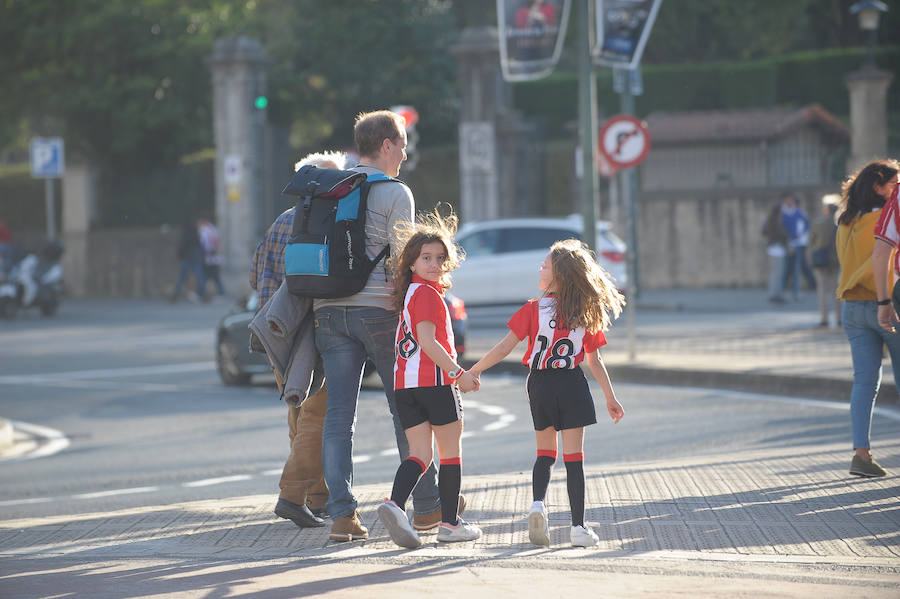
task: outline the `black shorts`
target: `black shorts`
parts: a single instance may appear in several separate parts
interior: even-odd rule
[[[557,430],[585,427],[597,422],[594,404],[585,375],[580,367],[572,369],[531,370],[528,376],[526,385],[535,431],[542,430],[552,426]]]
[[[458,387],[449,385],[438,386],[418,387],[395,390],[395,402],[402,427],[406,430],[427,421],[434,426],[446,425],[463,419],[463,410],[461,400],[461,393]]]

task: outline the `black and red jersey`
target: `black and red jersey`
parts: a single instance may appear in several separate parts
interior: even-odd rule
[[[607,343],[603,332],[588,333],[584,328],[571,329],[556,320],[555,300],[551,295],[537,300],[531,300],[519,309],[506,324],[520,340],[528,336],[528,346],[522,362],[532,370],[565,369],[574,369],[584,360],[585,352],[593,352]]]
[[[395,348],[395,362],[394,377],[395,389],[446,385],[452,382],[447,373],[441,370],[421,348],[418,339],[416,328],[421,321],[432,321],[436,327],[436,341],[456,360],[455,340],[452,329],[449,311],[442,295],[443,289],[440,284],[423,279],[414,274],[405,298],[403,311],[397,329]]]

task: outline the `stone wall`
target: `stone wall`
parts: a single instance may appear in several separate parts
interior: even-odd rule
[[[672,194],[641,194],[639,198],[638,228],[639,272],[640,284],[643,289],[725,287],[762,287],[767,280],[768,263],[761,231],[762,222],[770,207],[777,202],[784,189],[764,189],[741,192],[714,191]],[[821,195],[836,192],[833,187],[795,190],[811,220],[821,215]],[[626,231],[619,226],[618,232],[624,239]]]
[[[639,274],[641,288],[763,287],[767,276],[767,259],[760,232],[762,220],[772,204],[777,202],[785,188],[761,188],[739,191],[720,189],[697,192],[639,192]],[[178,230],[167,227],[94,229],[79,238],[68,232],[65,241],[71,250],[64,259],[68,292],[73,296],[139,298],[165,298],[173,291],[178,271],[176,252]],[[572,168],[572,146],[570,142],[546,143],[544,167],[536,193],[534,216],[579,213],[577,185]],[[456,147],[424,149],[418,167],[404,176],[416,195],[418,208],[426,211],[442,200],[459,209],[458,153]],[[823,194],[838,192],[837,184],[827,187],[809,187],[794,189],[811,219],[821,214],[819,200]],[[237,288],[227,290],[232,296],[246,292],[246,274],[242,274]],[[627,238],[627,229],[619,222],[613,228],[622,239]],[[601,193],[601,207],[609,203],[604,189]],[[42,239],[41,231],[33,231],[34,242]],[[22,242],[27,236],[20,232],[16,237]]]

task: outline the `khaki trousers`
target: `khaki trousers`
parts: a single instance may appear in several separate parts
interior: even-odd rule
[[[299,408],[288,405],[289,438],[291,450],[283,469],[279,485],[281,490],[279,497],[299,505],[308,504],[312,510],[322,508],[328,499],[328,490],[324,480],[321,457],[323,428],[327,402],[327,391],[324,386],[320,390],[306,399]]]

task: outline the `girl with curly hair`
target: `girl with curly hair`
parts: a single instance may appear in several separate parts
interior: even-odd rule
[[[570,534],[571,545],[586,547],[599,543],[597,535],[584,522],[585,483],[583,465],[584,428],[597,422],[593,400],[585,377],[579,365],[584,360],[605,395],[607,412],[616,424],[624,416],[624,410],[617,400],[598,350],[607,342],[603,333],[620,313],[625,302],[606,271],[598,264],[593,253],[579,240],[571,239],[554,243],[540,267],[538,287],[543,293],[539,299],[529,301],[507,322],[511,332],[470,369],[476,377],[508,355],[522,339],[528,337],[528,346],[522,363],[530,369],[526,384],[536,437],[537,457],[533,467],[533,503],[528,517],[530,542],[539,545],[550,545],[547,509],[544,503],[553,465],[557,457],[557,431],[561,431],[572,524]]]

